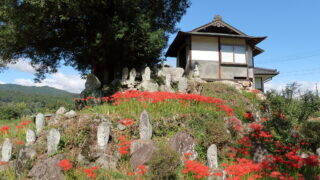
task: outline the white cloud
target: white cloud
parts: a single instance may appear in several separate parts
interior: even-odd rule
[[[29,79],[22,79],[24,78],[15,79],[14,82],[16,84],[27,86],[44,86],[55,87],[53,88],[64,90],[75,93],[80,93],[84,88],[85,80],[83,79],[78,75],[67,75],[59,72],[51,75],[53,77],[45,79],[40,83],[34,83],[33,80]]]
[[[36,72],[34,68],[31,65],[29,61],[21,59],[20,59],[16,62],[18,63],[12,64],[8,64],[8,67],[19,71],[30,73],[34,74]]]
[[[5,82],[1,81],[0,80],[0,84],[7,84]]]
[[[316,91],[316,87],[318,86],[318,90],[320,91],[320,82],[303,81],[296,81],[300,86],[299,85],[299,89],[301,92],[312,91]],[[272,89],[277,91],[279,92],[285,88],[287,84],[291,83],[293,82],[283,83],[279,83],[267,82],[265,85],[265,90],[267,91]]]

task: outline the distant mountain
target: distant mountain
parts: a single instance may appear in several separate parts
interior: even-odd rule
[[[26,94],[32,94],[51,95],[57,95],[73,97],[79,95],[77,94],[72,93],[62,90],[61,90],[47,86],[43,86],[39,87],[35,86],[25,86],[13,84],[0,84],[0,94],[1,92],[1,91],[5,91],[10,92],[15,91],[13,92],[18,92]]]
[[[41,87],[31,86],[24,86],[12,84],[0,84],[0,121],[2,120],[17,119],[24,115],[29,115],[41,112],[44,113],[50,113],[55,112],[58,108],[62,106],[68,109],[73,109],[73,98],[77,97],[80,95],[46,86]]]

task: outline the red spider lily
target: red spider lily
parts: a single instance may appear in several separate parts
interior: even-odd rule
[[[71,163],[69,159],[63,159],[65,160],[61,160],[59,163],[55,164],[59,167],[60,167],[65,171],[69,170],[73,168],[73,164]]]
[[[126,119],[121,119],[120,122],[122,124],[125,126],[129,126],[134,124],[134,120],[129,118],[124,118]]]
[[[186,160],[185,163],[185,167],[182,171],[182,173],[186,174],[191,172],[196,179],[200,179],[204,177],[208,177],[210,174],[209,172],[210,168],[197,161],[190,160]]]
[[[261,92],[260,90],[256,89],[252,89],[251,92],[255,94],[257,94]]]
[[[24,121],[20,122],[20,125],[25,126],[30,125],[28,124],[32,124],[32,121]]]
[[[0,128],[0,132],[6,133],[7,134],[9,132],[10,128],[9,126],[3,126]]]
[[[306,165],[310,166],[314,166],[315,167],[319,166],[319,162],[320,164],[319,160],[319,156],[315,155],[311,155],[304,160],[304,161]]]
[[[223,164],[223,165],[225,168],[226,174],[235,179],[239,178],[240,179],[250,174],[257,174],[257,175],[262,171],[262,167],[260,164],[256,163],[255,163],[251,160],[250,160],[243,158],[238,158],[237,161],[229,165]]]
[[[245,112],[243,116],[247,119],[249,120],[253,120],[253,114],[249,112]]]
[[[131,145],[131,141],[126,141],[126,137],[123,135],[122,135],[117,139],[121,142],[118,143],[118,150],[120,154],[124,155],[129,153],[130,145]]]
[[[20,140],[19,140],[15,142],[16,144],[20,145],[24,144],[24,142]]]
[[[263,126],[257,123],[252,123],[249,125],[250,127],[251,128],[255,131],[260,131],[263,127]]]
[[[0,161],[0,167],[2,165],[6,165],[10,163],[6,161]]]
[[[23,127],[19,125],[17,125],[16,128],[18,129],[22,129]]]
[[[93,166],[93,167],[85,169],[84,172],[84,174],[85,172],[88,178],[93,178],[94,180],[97,176],[97,173],[93,172],[98,169],[100,168],[97,166]]]
[[[132,176],[134,175],[134,172],[128,172],[127,175]]]
[[[270,173],[270,177],[277,177],[282,175],[283,174],[277,171],[274,171]]]
[[[146,173],[147,172],[147,168],[143,165],[140,165],[137,167],[139,171],[137,173],[138,175],[142,175]]]

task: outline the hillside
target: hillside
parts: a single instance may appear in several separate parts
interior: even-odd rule
[[[46,86],[42,87],[28,86],[24,86],[12,84],[0,84],[0,120],[4,120],[15,119],[20,117],[24,115],[29,115],[36,112],[49,112],[52,110],[54,110],[60,106],[64,106],[69,107],[73,105],[72,99],[79,96],[78,95],[65,91]]]
[[[319,172],[316,148],[318,148],[320,123],[316,121],[299,123],[292,118],[292,109],[285,109],[285,104],[278,106],[286,100],[276,94],[267,94],[268,100],[261,99],[262,93],[257,91],[238,90],[228,85],[216,83],[206,83],[200,94],[186,94],[167,92],[148,92],[134,91],[118,92],[110,97],[98,98],[89,97],[75,100],[76,104],[82,104],[83,109],[76,112],[72,111],[68,112],[63,108],[59,108],[55,117],[45,119],[43,114],[37,114],[36,125],[31,121],[21,121],[14,125],[1,127],[0,141],[3,147],[8,147],[11,153],[2,153],[6,160],[0,167],[0,175],[6,179],[50,179],[54,180],[83,179],[127,179],[131,180],[142,179],[184,179],[188,180],[207,179],[211,176],[215,179],[223,179],[219,176],[226,175],[226,180],[239,179],[317,179]],[[303,110],[309,110],[307,106]]]
[[[33,94],[50,95],[54,95],[65,96],[74,97],[78,95],[76,94],[54,88],[46,86],[40,86],[42,87],[34,86],[25,86],[13,84],[0,84],[0,92],[6,91],[9,92],[18,92],[26,94]]]

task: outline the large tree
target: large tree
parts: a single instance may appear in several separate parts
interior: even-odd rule
[[[190,4],[189,0],[0,0],[0,60],[0,69],[5,67],[9,63],[13,63],[20,58],[26,58],[31,60],[31,64],[36,68],[36,80],[42,80],[47,73],[54,73],[62,62],[66,65],[72,66],[84,74],[91,72],[95,74],[104,84],[109,82],[114,78],[114,74],[125,66],[130,67],[141,67],[145,65],[151,65],[158,62],[161,55],[162,51],[166,46],[169,34],[176,31],[175,25],[185,13]]]

